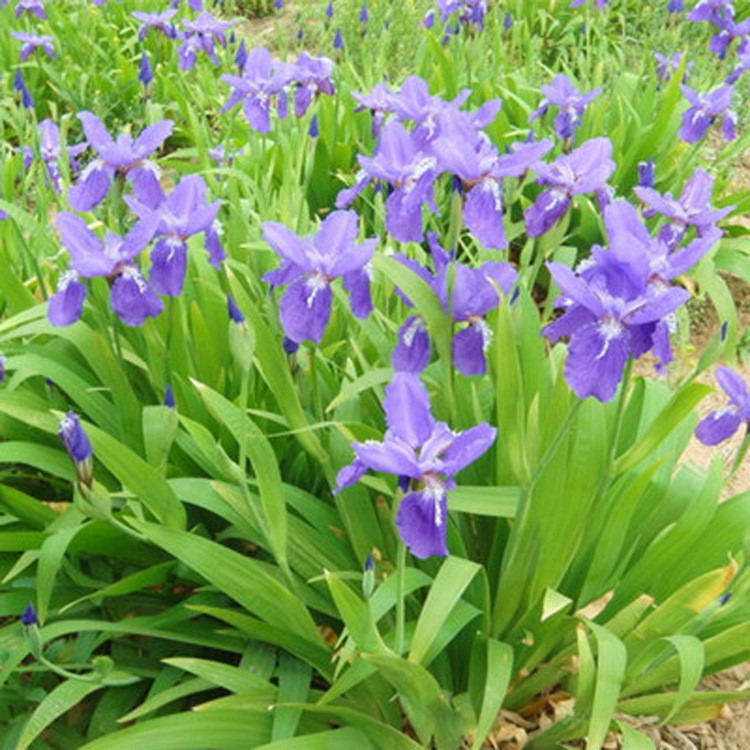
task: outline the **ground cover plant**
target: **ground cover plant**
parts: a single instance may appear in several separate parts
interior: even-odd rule
[[[624,749],[654,746],[637,727],[638,716],[680,725],[714,719],[726,703],[750,695],[698,690],[702,678],[750,658],[749,490],[719,502],[727,476],[746,459],[747,436],[727,471],[718,456],[707,471],[681,460],[692,434],[712,446],[750,425],[749,387],[733,369],[743,340],[725,273],[750,281],[749,192],[733,187],[733,173],[750,137],[746,121],[750,4],[555,0],[274,3],[18,0],[0,7],[1,156],[0,163],[0,748],[440,748],[599,748],[616,736]],[[674,367],[672,347],[690,336],[690,297],[713,304],[721,326],[689,372]],[[714,368],[727,404],[699,421],[695,408],[710,390],[700,377]],[[262,39],[244,15],[271,11]]]

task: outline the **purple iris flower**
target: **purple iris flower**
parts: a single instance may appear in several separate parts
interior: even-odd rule
[[[485,320],[485,315],[500,303],[498,288],[502,294],[509,294],[517,279],[516,270],[507,262],[489,262],[475,268],[453,260],[438,243],[435,233],[429,233],[428,238],[436,272],[432,274],[413,260],[398,253],[394,257],[402,264],[416,273],[431,286],[458,330],[452,339],[452,361],[457,370],[466,377],[486,373],[486,352],[491,342],[492,332]],[[398,341],[392,355],[392,363],[396,371],[418,373],[428,365],[430,356],[430,341],[425,325],[420,316],[410,316],[398,332]],[[452,284],[449,303],[449,273],[452,269]],[[399,291],[406,304],[411,307],[411,300]]]
[[[721,366],[716,369],[716,378],[719,384],[729,398],[729,404],[723,408],[713,412],[701,421],[696,430],[696,436],[701,443],[711,446],[715,445],[729,438],[743,425],[750,431],[750,395],[748,387],[743,378],[729,368]]]
[[[83,171],[78,182],[69,191],[68,200],[71,207],[80,212],[90,211],[103,200],[110,188],[114,176],[125,177],[132,185],[139,200],[150,205],[158,201],[161,193],[158,180],[158,167],[146,158],[160,147],[172,131],[173,123],[169,120],[164,120],[148,127],[134,140],[128,133],[122,133],[114,141],[99,118],[90,112],[81,112],[78,116],[89,144],[97,151],[97,156]]]
[[[84,430],[76,413],[70,410],[60,422],[58,435],[75,467],[78,481],[90,487],[93,479],[93,451],[89,439]]]
[[[32,109],[34,105],[33,99],[29,90],[25,83],[21,69],[17,68],[14,75],[13,88],[20,93],[22,106],[28,109]]]
[[[182,178],[167,197],[163,196],[157,207],[152,208],[126,196],[126,201],[138,218],[156,224],[155,236],[159,238],[150,253],[151,265],[149,280],[154,290],[159,294],[176,297],[182,292],[187,265],[187,240],[194,235],[211,230],[221,202],[207,203],[207,189],[204,180],[198,175],[189,175]]]
[[[246,319],[244,315],[239,308],[235,300],[231,294],[227,294],[227,310],[229,317],[234,323],[241,324],[245,323]]]
[[[454,13],[459,13],[459,23],[466,25],[473,24],[479,29],[483,28],[484,21],[487,10],[488,0],[437,0],[438,9],[441,15],[442,22],[446,23]]]
[[[80,316],[85,296],[85,287],[78,278],[105,277],[111,281],[110,298],[113,310],[127,326],[141,326],[146,317],[156,317],[164,306],[132,262],[150,242],[157,228],[157,221],[152,217],[138,221],[124,237],[107,232],[103,241],[93,234],[81,218],[69,212],[59,212],[56,223],[63,244],[70,254],[73,273],[63,274],[56,292],[50,299],[48,307],[48,318],[53,325],[65,326],[74,323]]]
[[[710,41],[709,47],[710,51],[721,59],[725,59],[730,46],[735,39],[744,39],[750,31],[750,18],[740,23],[736,23],[732,20],[728,20],[721,23],[718,33],[714,35]]]
[[[360,23],[365,24],[369,23],[369,14],[366,3],[362,3],[358,19]]]
[[[571,205],[573,196],[594,191],[603,187],[614,171],[615,165],[611,158],[612,144],[608,138],[596,138],[588,141],[568,154],[564,154],[550,164],[538,163],[532,168],[539,176],[536,182],[547,187],[524,213],[527,231],[530,237],[540,236],[546,232],[565,215]]]
[[[519,177],[546,155],[553,145],[549,139],[528,144],[514,144],[514,149],[505,155],[499,155],[496,148],[485,135],[471,126],[465,118],[454,118],[451,123],[440,128],[442,135],[433,141],[432,148],[442,169],[460,178],[464,195],[463,217],[467,227],[486,248],[502,249],[507,245],[503,225],[502,177]]]
[[[314,97],[319,93],[333,95],[335,90],[331,78],[334,63],[328,58],[322,56],[314,58],[303,51],[296,62],[292,64],[288,70],[289,81],[296,84],[293,96],[295,116],[302,117],[306,113]]]
[[[329,0],[326,7],[325,11],[325,15],[327,19],[329,19],[333,17],[334,11],[333,0]]]
[[[683,289],[668,282],[697,262],[716,240],[716,236],[700,238],[682,251],[671,254],[663,243],[651,239],[632,206],[624,201],[616,201],[605,212],[605,222],[610,240],[610,251],[594,245],[591,257],[576,273],[562,263],[548,263],[549,271],[564,295],[557,302],[565,314],[544,328],[543,334],[554,342],[565,336],[571,337],[564,371],[569,385],[580,398],[593,396],[601,401],[610,401],[615,393],[627,360],[652,350],[663,366],[672,358],[669,337],[674,312],[690,295]]]
[[[46,19],[46,12],[44,6],[44,0],[17,0],[15,12],[15,17],[18,18],[24,13],[28,13],[37,17],[42,20]]]
[[[366,111],[370,111],[372,118],[372,134],[373,138],[377,138],[384,122],[386,115],[394,111],[395,96],[392,90],[382,82],[378,82],[368,94],[362,94],[354,91],[352,95],[359,105],[355,108],[354,112]]]
[[[719,26],[724,22],[734,20],[734,6],[732,0],[699,0],[695,7],[688,13],[687,20],[695,22],[708,22]]]
[[[701,169],[696,169],[685,185],[679,198],[673,198],[669,193],[662,195],[650,187],[635,187],[634,192],[645,205],[651,214],[661,214],[672,221],[661,229],[659,237],[670,249],[674,249],[682,239],[689,226],[694,226],[700,237],[715,228],[716,223],[732,211],[732,206],[717,210],[711,210],[710,201],[714,182],[714,178]]]
[[[561,74],[555,77],[549,86],[543,86],[541,90],[545,97],[542,101],[539,108],[530,115],[528,122],[532,122],[545,114],[552,104],[560,109],[554,122],[555,133],[563,140],[573,139],[576,129],[580,124],[587,105],[602,93],[600,88],[584,94],[578,91],[566,75]]]
[[[50,59],[54,59],[55,55],[53,47],[53,37],[46,35],[40,35],[21,32],[11,32],[11,35],[22,42],[20,61],[24,62],[38,49],[42,49]]]
[[[683,12],[684,8],[684,0],[669,0],[667,9],[668,13],[679,13]]]
[[[300,238],[283,225],[275,222],[265,222],[263,226],[263,238],[283,260],[279,268],[264,275],[263,279],[273,286],[288,285],[280,301],[280,318],[286,336],[297,343],[307,340],[317,343],[321,341],[331,313],[332,301],[331,281],[340,276],[349,294],[352,311],[360,319],[368,316],[372,308],[369,287],[369,262],[373,256],[378,242],[376,237],[357,244],[358,217],[354,211],[334,211],[325,218],[316,234],[311,238]]]
[[[684,56],[683,52],[678,52],[670,56],[666,56],[658,52],[654,52],[653,56],[657,64],[657,68],[656,72],[658,81],[662,83],[667,81],[673,73],[677,71]],[[689,69],[694,65],[693,61],[689,62],[684,75],[683,82],[687,80]]]
[[[247,57],[241,76],[223,75],[222,79],[234,89],[229,99],[223,107],[222,113],[242,102],[244,113],[249,125],[258,132],[264,134],[270,132],[270,112],[274,99],[289,81],[289,69],[287,65],[273,60],[267,48],[259,47],[251,50]]]
[[[344,41],[342,33],[340,28],[337,28],[334,35],[333,48],[339,50],[344,48]]]
[[[237,66],[239,72],[241,75],[246,63],[248,54],[244,38],[240,43],[237,49],[235,56],[235,63]]]
[[[174,39],[177,33],[175,27],[171,22],[172,18],[176,15],[177,10],[173,9],[169,9],[159,13],[151,13],[135,11],[130,14],[141,22],[138,32],[138,40],[144,41],[150,29],[151,30],[164,34],[167,38]]]
[[[735,89],[730,85],[724,85],[704,94],[700,94],[686,85],[682,85],[682,91],[691,106],[683,114],[682,125],[678,133],[680,138],[687,143],[693,143],[699,141],[705,134],[709,128],[720,117],[722,121],[722,131],[726,140],[732,140],[736,137],[735,128],[735,116],[730,110]]]
[[[391,185],[393,189],[386,201],[386,225],[390,234],[399,242],[421,241],[423,235],[421,211],[422,205],[427,205],[430,210],[437,214],[437,208],[433,196],[434,181],[438,174],[438,162],[425,141],[418,133],[407,131],[400,122],[392,121],[384,126],[376,153],[373,157],[357,156],[362,169],[353,188],[339,192],[336,201],[337,208],[346,208],[362,190],[375,178]]]
[[[738,48],[736,58],[737,64],[732,72],[724,81],[727,84],[733,84],[746,72],[750,69],[750,39],[743,39]]]
[[[178,51],[180,70],[191,70],[194,66],[199,52],[204,52],[217,67],[221,64],[216,52],[216,43],[226,48],[227,42],[225,31],[234,25],[235,21],[221,21],[217,19],[207,11],[203,11],[194,21],[183,20],[183,25],[185,32],[182,38],[184,42]]]
[[[384,404],[387,427],[383,442],[369,441],[352,445],[356,458],[352,464],[341,469],[338,474],[336,492],[355,484],[369,469],[408,478],[411,490],[401,499],[396,518],[396,524],[402,540],[415,557],[422,559],[432,556],[448,556],[446,534],[448,521],[447,492],[455,487],[455,475],[486,452],[495,440],[497,430],[484,423],[460,433],[453,432],[446,423],[435,421],[430,411],[429,394],[417,376],[398,372],[387,389]]]

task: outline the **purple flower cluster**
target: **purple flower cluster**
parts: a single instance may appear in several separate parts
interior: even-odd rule
[[[89,145],[98,153],[68,193],[69,206],[78,211],[91,211],[104,200],[113,182],[130,183],[134,194],[121,197],[136,216],[136,221],[124,235],[106,231],[101,238],[91,230],[83,219],[64,210],[57,215],[56,224],[63,245],[71,255],[70,267],[60,277],[56,291],[48,302],[48,318],[53,325],[66,326],[75,323],[81,316],[87,292],[83,279],[106,277],[110,287],[110,301],[113,311],[128,326],[141,326],[146,318],[160,315],[164,305],[157,295],[178,296],[182,291],[187,265],[187,240],[203,232],[210,263],[217,267],[225,257],[218,238],[216,219],[219,202],[208,204],[206,184],[199,175],[184,176],[167,196],[159,183],[157,166],[147,159],[171,133],[172,122],[163,121],[147,128],[135,139],[123,132],[114,141],[99,119],[86,111],[78,114],[88,142],[68,149],[69,158]],[[59,188],[57,161],[60,154],[59,131],[51,120],[41,123],[41,153],[54,187]],[[147,281],[136,259],[154,241],[150,256],[151,264]]]
[[[353,94],[359,103],[358,110],[369,110],[373,117],[373,133],[380,137],[373,157],[358,155],[360,170],[353,187],[340,191],[336,201],[337,208],[347,207],[373,180],[387,184],[386,225],[389,232],[399,242],[421,241],[423,237],[422,208],[435,212],[434,189],[436,179],[447,173],[464,196],[463,213],[465,224],[486,247],[501,249],[506,246],[503,222],[502,178],[521,176],[553,146],[549,141],[529,144],[514,144],[507,154],[501,155],[482,129],[492,122],[501,106],[500,100],[489,101],[473,114],[459,109],[471,93],[464,89],[455,100],[448,101],[430,94],[426,82],[419,77],[411,76],[405,80],[398,93],[379,83],[369,95]]]
[[[414,556],[423,559],[433,555],[444,556],[449,554],[446,542],[448,517],[447,492],[455,487],[454,476],[486,452],[495,440],[497,430],[484,423],[460,433],[453,432],[446,423],[436,421],[431,414],[429,396],[426,389],[416,376],[408,373],[398,373],[386,390],[384,409],[388,428],[382,442],[370,441],[352,444],[356,457],[353,463],[338,472],[336,493],[354,484],[369,470],[395,474],[407,492],[401,499],[396,518],[396,524],[401,538]]]
[[[682,125],[679,131],[679,137],[687,143],[693,143],[699,141],[713,124],[720,120],[722,132],[726,140],[733,140],[736,136],[736,116],[731,108],[734,91],[733,86],[725,84],[702,95],[686,85],[682,85],[682,90],[690,106],[683,114]]]
[[[437,0],[437,9],[440,15],[441,21],[445,24],[452,20],[453,15],[457,15],[459,24],[467,26],[471,25],[479,29],[483,29],[485,17],[488,7],[488,0]]]
[[[553,342],[563,337],[571,338],[564,372],[569,385],[580,398],[591,396],[606,402],[614,396],[629,357],[637,358],[651,350],[662,368],[672,359],[669,336],[674,324],[674,311],[688,299],[689,293],[671,282],[698,262],[722,235],[714,225],[703,227],[703,233],[683,247],[669,246],[661,237],[653,238],[641,222],[635,209],[627,201],[617,200],[604,210],[604,219],[609,239],[609,249],[593,246],[590,259],[581,264],[576,273],[560,262],[547,264],[553,279],[562,292],[557,304],[564,314],[544,329],[544,334]]]
[[[226,111],[241,103],[246,118],[251,128],[263,134],[270,132],[270,114],[274,104],[278,115],[282,119],[287,118],[290,92],[292,96],[294,113],[298,117],[304,116],[316,95],[320,93],[331,95],[335,92],[332,81],[333,61],[324,57],[312,57],[303,51],[295,63],[286,63],[273,59],[266,48],[258,47],[248,52],[240,75],[223,75],[222,79],[232,87],[233,92],[221,111]]]

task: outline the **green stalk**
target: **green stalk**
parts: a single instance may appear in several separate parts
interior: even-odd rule
[[[406,561],[406,547],[399,537],[397,552],[396,570],[397,580],[396,619],[395,650],[400,656],[404,647],[405,615],[405,583]]]

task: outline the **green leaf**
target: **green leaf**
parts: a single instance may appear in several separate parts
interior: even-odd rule
[[[487,659],[486,664],[486,676],[483,697],[475,734],[472,750],[481,750],[493,726],[505,698],[509,686],[513,668],[513,650],[511,646],[494,639],[488,638],[486,644]]]
[[[617,704],[627,662],[627,651],[622,641],[603,627],[587,621],[587,626],[593,633],[597,642],[598,651],[597,658],[597,671],[592,708],[587,734],[587,750],[600,750],[606,738]]]
[[[482,516],[514,519],[516,515],[521,495],[521,488],[510,486],[506,487],[466,486],[460,486],[448,493],[448,505],[450,511],[474,514]]]
[[[258,692],[262,700],[273,700],[276,694],[276,688],[251,671],[227,664],[205,659],[182,657],[163,658],[164,663],[190,673],[204,680],[234,693]]]
[[[622,738],[622,750],[655,750],[655,746],[650,738],[646,736],[622,720],[617,722]]]
[[[305,702],[309,694],[312,676],[312,671],[309,666],[283,653],[279,656],[277,705],[274,715],[272,739],[276,741],[294,737],[303,711],[297,707],[284,704],[295,704]]]
[[[74,679],[70,679],[59,684],[50,692],[45,697],[33,712],[25,726],[15,750],[26,750],[39,735],[57,719],[79,703],[88,695],[103,688],[103,684]]]
[[[456,557],[448,557],[442,565],[430,588],[430,590],[415,627],[411,642],[411,648],[408,659],[421,664],[434,641],[465,590],[481,568],[478,564]]]
[[[260,746],[256,750],[353,750],[353,748],[368,750],[373,747],[367,736],[357,729],[352,727],[346,727],[294,738],[286,738]],[[292,709],[301,713],[301,709],[293,708]]]
[[[613,475],[617,476],[637,466],[648,458],[663,442],[672,431],[676,429],[702,399],[711,392],[711,388],[705,384],[694,382],[684,386],[671,397],[669,401],[639,441],[616,461],[613,470]]]
[[[262,431],[241,409],[207,386],[196,381],[192,381],[208,407],[219,420],[226,425],[239,444],[244,443],[249,458],[254,468],[264,512],[267,530],[273,553],[283,566],[286,562],[287,526],[285,498],[277,459],[272,447]]]

